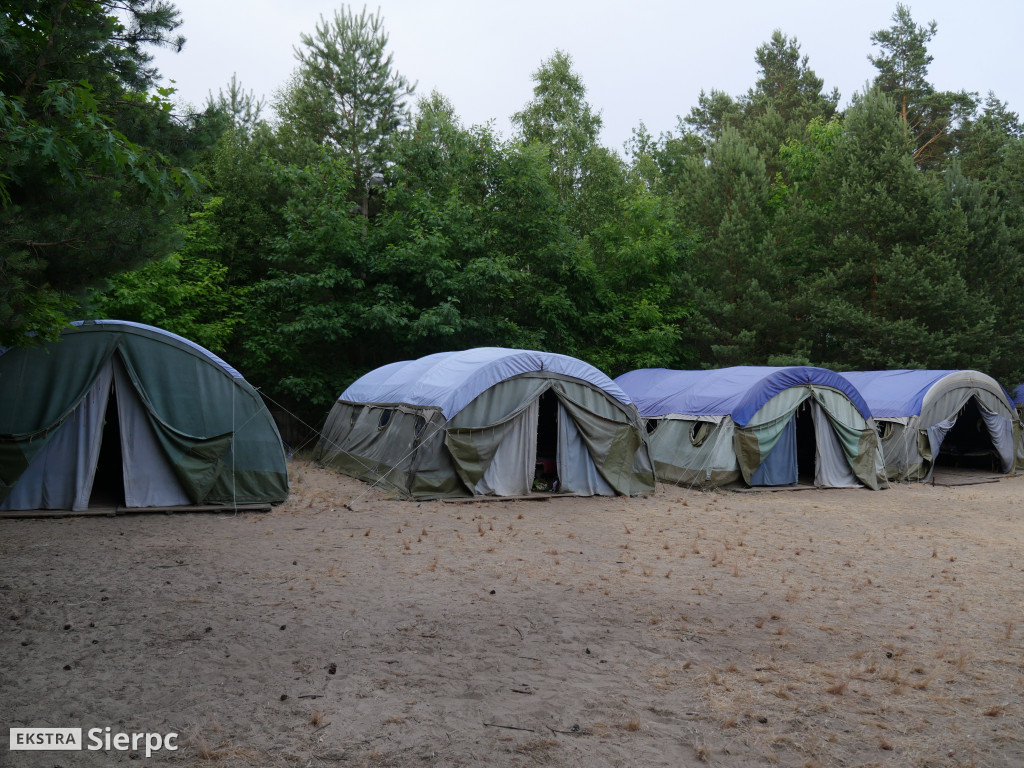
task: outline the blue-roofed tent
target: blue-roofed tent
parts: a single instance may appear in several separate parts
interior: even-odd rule
[[[101,498],[103,506],[137,508],[279,503],[288,496],[287,466],[279,433],[260,396],[236,370],[202,346],[156,327],[115,320],[75,322],[57,341],[29,347],[0,350],[0,510],[84,510]]]
[[[1019,421],[1009,396],[999,383],[986,374],[972,370],[914,370],[848,372],[841,374],[859,390],[871,409],[881,434],[889,479],[926,481],[931,478],[935,463],[941,453],[952,462],[969,464],[990,463],[992,469],[1006,473],[1014,471],[1015,451],[1020,432]]]
[[[636,495],[654,490],[654,480],[641,421],[630,400],[609,377],[585,362],[560,354],[500,348],[477,348],[389,364],[366,374],[341,393],[328,417],[315,459],[321,464],[419,499],[477,495],[517,496],[533,491],[539,463],[546,484],[557,478],[559,491],[580,495]]]
[[[813,470],[814,484],[825,487],[855,487],[861,485],[876,489],[885,484],[881,451],[869,408],[854,387],[833,371],[814,367],[740,367],[698,371],[679,371],[664,369],[643,369],[624,374],[615,380],[630,397],[648,423],[650,450],[658,481],[719,487],[738,483],[754,486],[794,485],[802,472]]]

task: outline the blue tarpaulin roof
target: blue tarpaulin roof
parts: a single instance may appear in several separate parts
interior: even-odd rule
[[[839,374],[827,369],[805,366],[777,367],[741,366],[728,368],[699,371],[680,371],[665,369],[642,369],[624,374],[615,380],[632,399],[642,416],[649,418],[674,414],[689,415],[730,416],[737,425],[744,426],[767,401],[784,390],[796,386],[815,385],[826,386],[846,394],[864,418],[871,418],[871,412],[864,400],[853,386]]]
[[[581,379],[601,389],[623,405],[630,405],[630,398],[610,378],[592,365],[571,357],[554,353],[489,347],[453,352],[439,353],[411,361],[396,362],[371,371],[356,381],[338,397],[341,402],[403,404],[440,408],[445,417],[450,419],[479,395],[495,384],[521,374],[545,371]]]
[[[855,386],[867,402],[876,418],[899,418],[920,415],[924,399],[929,391],[944,378],[956,372],[955,370],[933,370],[899,369],[900,370],[848,372],[841,374]]]
[[[963,385],[964,375],[970,383],[1006,398],[1006,403],[1015,402],[999,383],[985,374],[969,370],[940,370],[900,369],[899,370],[847,372],[842,374],[860,391],[876,418],[897,418],[921,415],[923,404],[929,392],[949,376],[958,375],[951,383]]]

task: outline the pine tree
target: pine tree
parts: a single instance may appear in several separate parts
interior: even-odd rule
[[[351,170],[354,196],[365,207],[372,174],[384,171],[387,161],[383,149],[386,139],[408,120],[407,98],[414,94],[415,86],[394,70],[392,55],[387,51],[388,39],[380,13],[368,14],[364,8],[359,15],[345,7],[328,20],[321,18],[313,34],[301,34],[302,46],[294,49],[299,66],[290,84],[279,94],[275,107],[284,124],[282,135],[299,142],[311,141],[339,153]]]
[[[933,20],[923,27],[915,23],[907,6],[900,4],[892,17],[893,27],[875,32],[871,37],[873,44],[879,47],[880,55],[867,57],[878,71],[873,84],[895,100],[899,117],[907,126],[914,138],[914,161],[923,167],[938,168],[955,145],[960,126],[975,113],[977,106],[977,95],[964,92],[939,92],[928,80],[928,67],[934,59],[926,48],[937,32],[937,25]]]
[[[786,157],[795,163],[792,214],[778,231],[779,241],[800,253],[789,257],[790,264],[801,258],[806,267],[796,301],[802,339],[794,346],[809,351],[809,356],[820,364],[838,368],[973,367],[984,369],[993,361],[990,337],[996,324],[991,300],[970,285],[963,273],[965,242],[963,219],[943,205],[940,182],[914,166],[914,143],[905,123],[897,118],[897,105],[887,95],[876,89],[857,97],[842,121],[812,135],[818,143],[798,150],[791,145]]]
[[[180,214],[178,200],[197,186],[188,166],[193,162],[194,134],[171,117],[168,89],[158,89],[159,76],[145,48],[153,44],[179,48],[184,40],[173,33],[180,23],[175,6],[162,0],[109,0],[75,1],[15,0],[0,17],[0,276],[0,345],[22,344],[31,338],[55,337],[76,305],[75,293],[111,274],[171,252]]]

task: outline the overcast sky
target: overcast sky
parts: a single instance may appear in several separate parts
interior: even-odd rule
[[[588,102],[603,116],[603,144],[619,151],[642,120],[653,135],[675,129],[678,116],[687,114],[702,90],[718,89],[736,97],[746,92],[757,79],[754,51],[777,29],[797,41],[827,91],[838,87],[843,106],[873,78],[871,33],[891,26],[896,0],[860,0],[844,3],[819,0],[635,0],[631,4],[601,0],[381,0],[366,7],[382,13],[396,70],[416,84],[418,96],[437,90],[449,99],[465,126],[492,122],[504,137],[511,135],[509,118],[532,98],[532,74],[557,49],[567,52],[587,89]],[[166,80],[173,80],[180,100],[199,106],[227,85],[234,73],[243,87],[269,102],[295,69],[294,49],[302,33],[313,33],[321,14],[329,19],[342,4],[320,0],[172,0],[181,12],[187,44],[180,53],[159,52],[156,62]],[[930,46],[932,83],[941,90],[992,91],[1019,115],[1024,109],[1024,80],[1018,51],[1024,27],[1024,2],[1014,0],[919,0],[907,3],[917,24],[937,21],[938,31]]]

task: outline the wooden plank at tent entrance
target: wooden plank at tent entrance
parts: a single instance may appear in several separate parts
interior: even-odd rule
[[[541,493],[534,493],[529,495],[507,496],[479,496],[447,498],[440,499],[443,503],[456,504],[462,504],[482,502],[486,503],[516,501],[546,501],[552,498],[574,498],[573,494]]]
[[[115,517],[118,511],[113,507],[98,507],[80,511],[64,510],[10,510],[0,511],[0,519],[46,518],[58,518],[80,516],[102,516]]]
[[[1006,475],[988,470],[977,470],[954,467],[941,467],[935,469],[932,474],[931,485],[945,487],[953,487],[982,484],[999,483],[1003,478],[1013,477],[1013,475]]]
[[[949,479],[941,481],[934,481],[932,485],[940,487],[957,487],[982,484],[991,484],[1000,482],[1000,478],[978,478],[976,479]]]
[[[166,513],[166,514],[204,512],[208,513],[269,512],[273,509],[270,503],[254,503],[256,504],[220,505],[167,506],[157,507],[131,508],[119,506],[92,507],[82,511],[64,510],[12,510],[0,511],[0,519],[53,518],[88,516],[104,516],[113,517],[117,515],[133,514]]]
[[[767,486],[743,487],[724,489],[730,492],[743,493],[784,492],[789,492],[813,490],[856,490],[859,488],[827,488],[804,484],[793,486]]]
[[[154,512],[174,513],[185,512],[217,512],[221,513],[248,512],[270,512],[273,506],[268,503],[256,503],[232,505],[228,504],[154,507],[138,508],[129,508],[121,506],[117,507],[117,514],[144,514]]]

